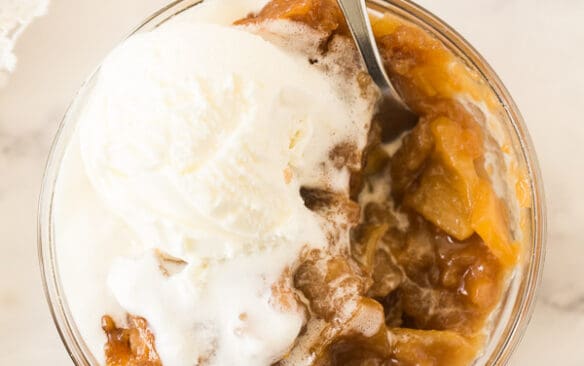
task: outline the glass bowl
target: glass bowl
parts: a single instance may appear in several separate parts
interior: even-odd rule
[[[503,365],[507,363],[525,331],[531,316],[544,261],[546,230],[545,202],[542,181],[534,149],[523,120],[513,100],[494,71],[472,46],[444,22],[426,10],[406,0],[368,0],[368,5],[373,12],[382,13],[390,12],[420,27],[433,35],[483,78],[499,101],[505,114],[505,127],[516,152],[514,157],[527,173],[529,184],[526,188],[528,204],[524,231],[527,235],[524,241],[524,255],[510,283],[501,305],[492,317],[492,328],[481,356],[475,361],[473,365]],[[95,71],[81,88],[60,125],[48,159],[40,197],[38,225],[38,251],[45,293],[56,327],[69,354],[76,365],[98,365],[96,360],[80,335],[69,309],[60,278],[54,239],[52,214],[55,185],[59,174],[59,169],[68,144],[75,129],[76,118],[95,77]],[[173,17],[197,5],[202,0],[178,0],[161,9],[143,22],[132,34],[152,30]]]

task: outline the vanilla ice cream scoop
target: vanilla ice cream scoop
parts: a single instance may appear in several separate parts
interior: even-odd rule
[[[134,36],[111,54],[101,68],[98,81],[83,119],[81,134],[82,153],[90,179],[109,205],[131,225],[144,242],[153,247],[163,246],[175,256],[184,256],[185,246],[197,248],[197,255],[220,257],[295,233],[288,230],[297,222],[298,211],[306,211],[298,192],[305,176],[320,176],[324,179],[335,179],[330,172],[322,171],[319,164],[327,159],[326,147],[348,134],[355,134],[347,105],[341,99],[328,79],[299,57],[293,57],[259,37],[238,29],[213,25],[177,23],[149,33]],[[331,137],[326,142],[311,140],[316,130]],[[338,129],[343,122],[348,128]]]
[[[110,265],[107,282],[112,295],[126,312],[146,318],[156,338],[157,351],[165,365],[193,365],[204,359],[208,365],[270,365],[288,352],[304,323],[304,311],[293,296],[282,303],[276,298],[290,295],[291,278],[282,276],[296,263],[303,248],[325,248],[328,244],[324,219],[306,207],[299,191],[304,186],[335,190],[348,196],[349,170],[330,161],[332,148],[347,142],[357,150],[364,147],[375,100],[357,88],[340,88],[339,75],[325,72],[310,63],[306,55],[284,50],[245,28],[200,23],[173,21],[153,31],[132,36],[109,55],[101,67],[79,122],[80,149],[86,174],[95,193],[132,234],[132,254],[122,253]],[[160,254],[184,261],[180,269],[171,273],[161,270]]]

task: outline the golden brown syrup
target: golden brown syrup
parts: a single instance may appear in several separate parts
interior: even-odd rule
[[[127,328],[122,328],[117,326],[112,318],[105,315],[102,319],[102,328],[106,334],[108,340],[105,347],[106,364],[109,366],[162,366],[160,360],[155,348],[154,336],[148,328],[147,321],[142,318],[131,316],[127,316]]]

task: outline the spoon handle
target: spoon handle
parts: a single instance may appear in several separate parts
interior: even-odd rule
[[[391,83],[385,71],[381,57],[379,53],[368,15],[365,0],[338,0],[339,5],[346,19],[350,31],[359,50],[366,67],[375,84],[380,88],[382,93],[392,95],[397,101],[401,100],[395,89]]]

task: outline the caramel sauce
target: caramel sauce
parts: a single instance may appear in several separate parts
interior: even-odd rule
[[[127,320],[127,328],[118,327],[114,321],[109,315],[102,318],[102,328],[107,336],[107,342],[105,348],[106,364],[109,366],[162,366],[161,362],[155,348],[154,336],[148,328],[147,321],[142,318],[128,315]]]

